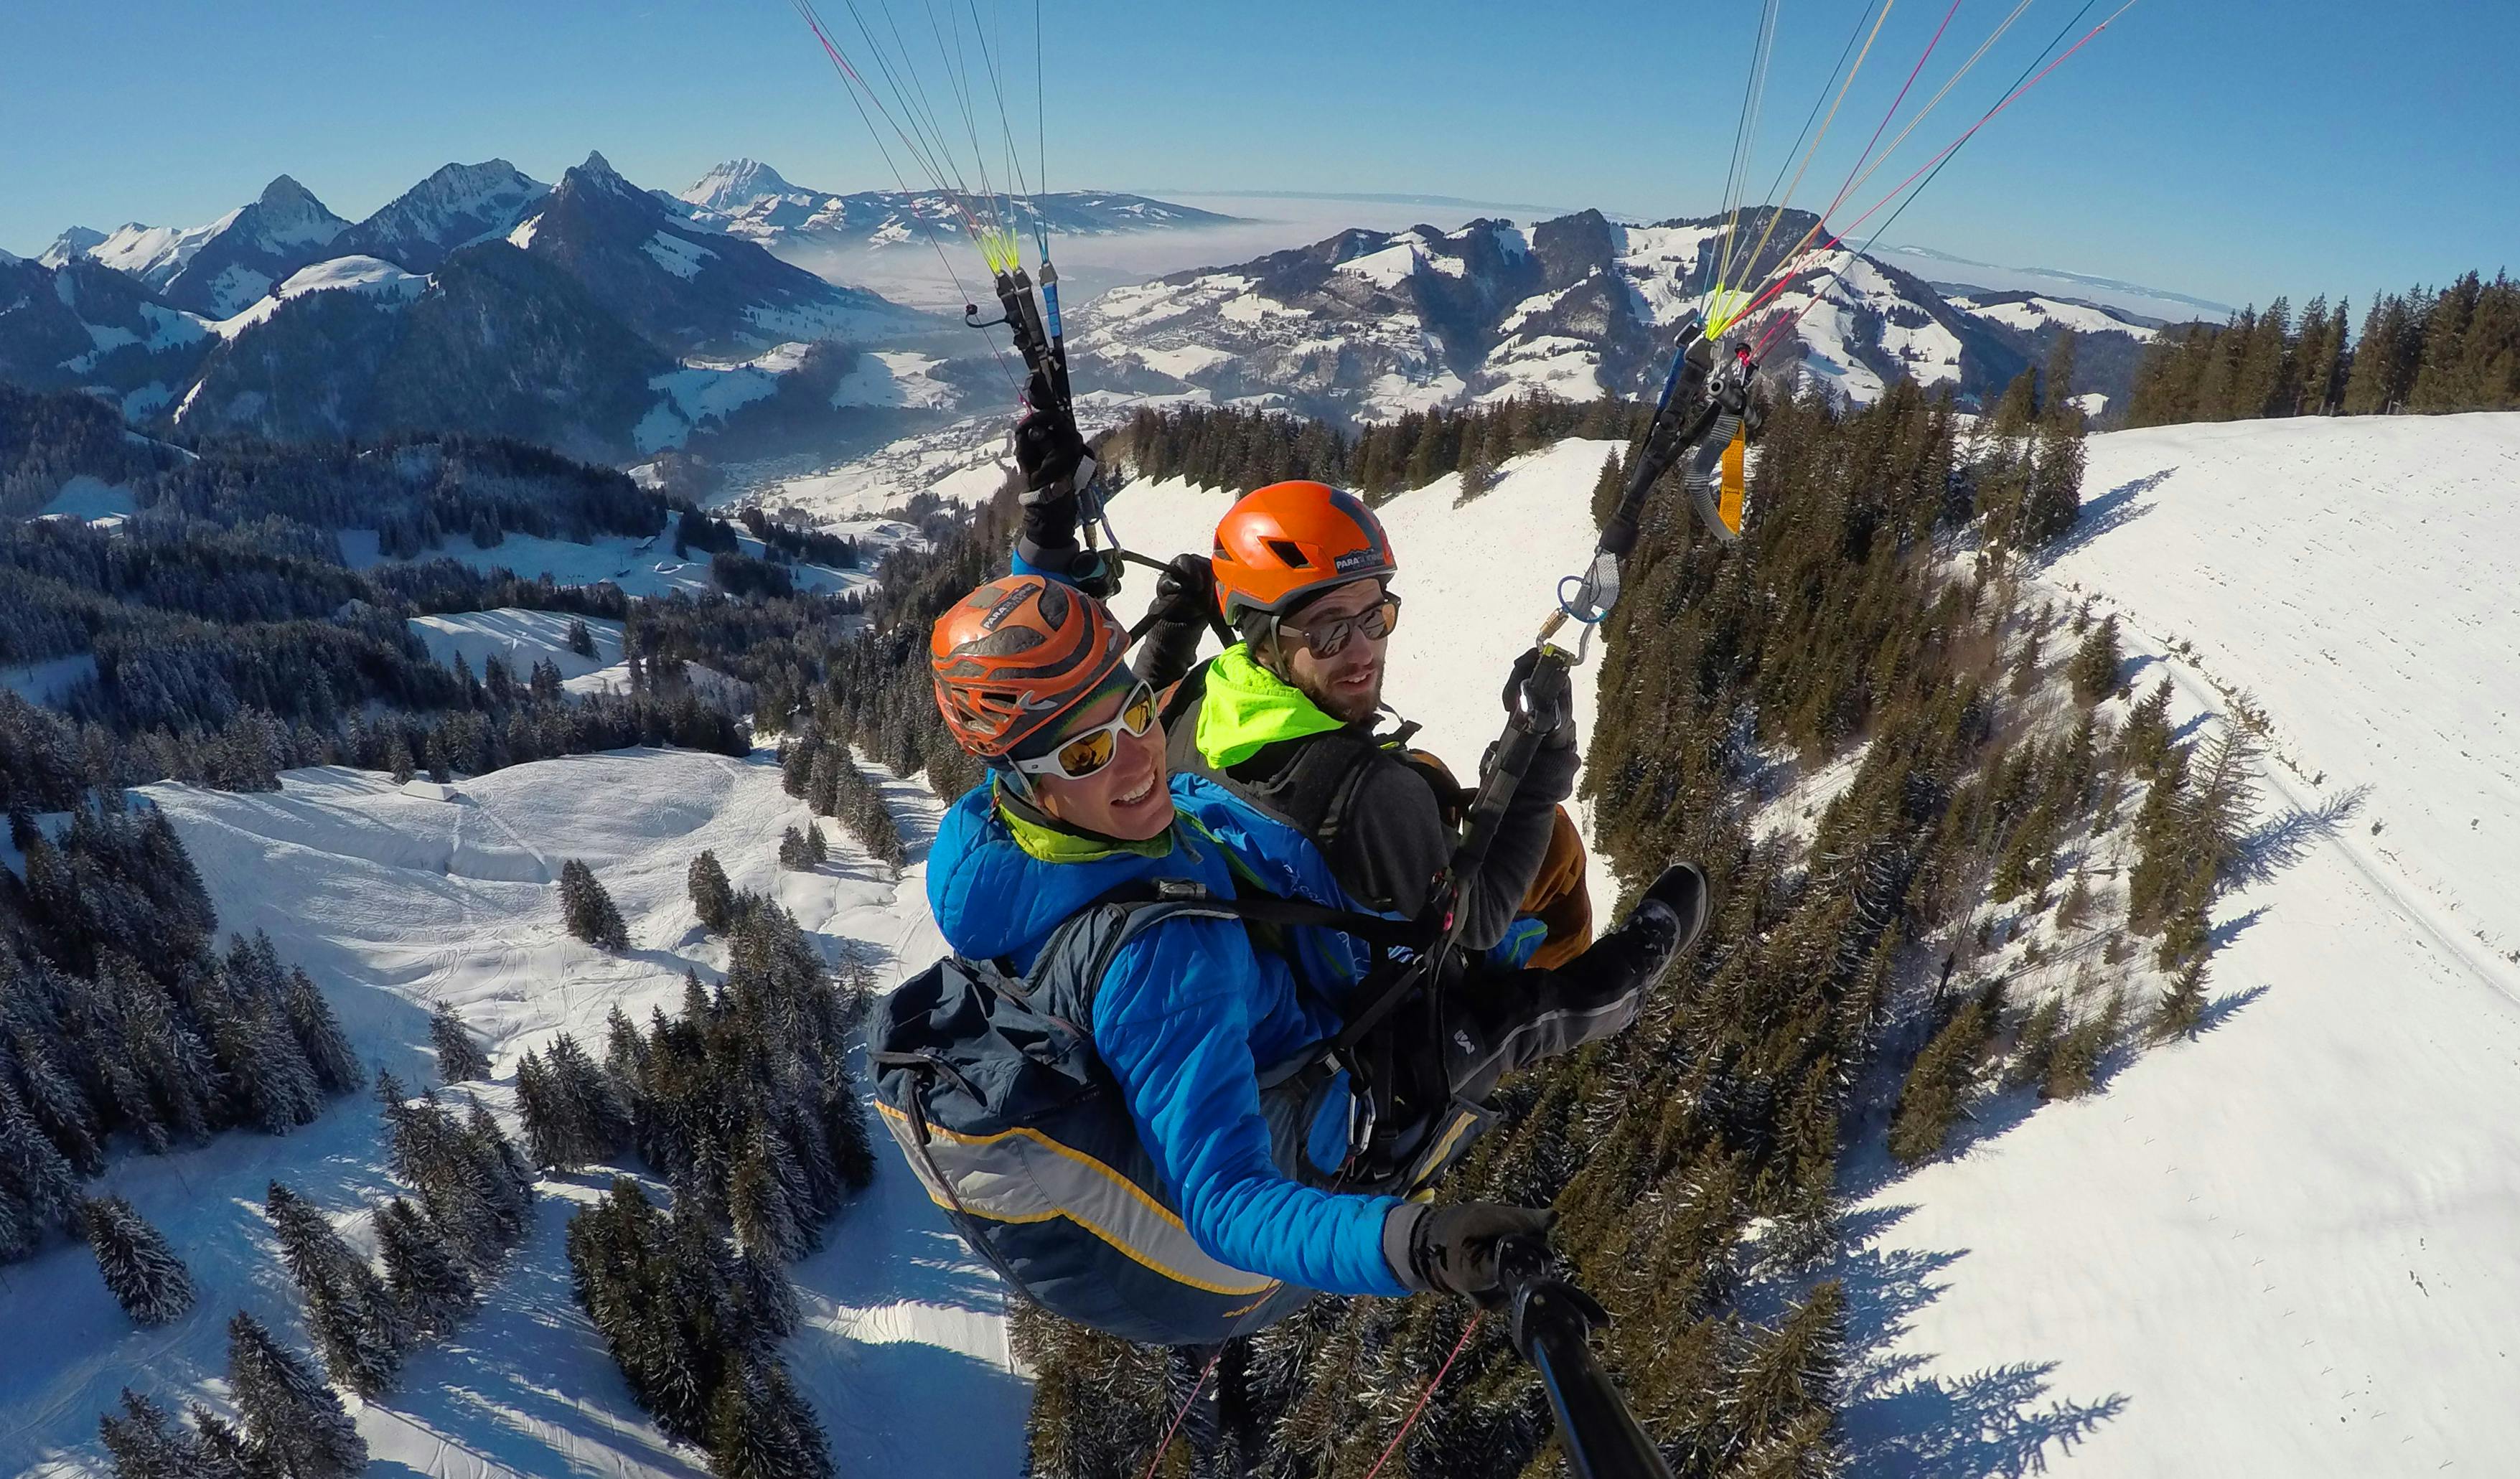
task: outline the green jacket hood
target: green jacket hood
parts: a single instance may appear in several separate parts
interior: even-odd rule
[[[1221,771],[1248,759],[1268,744],[1343,728],[1344,724],[1320,708],[1309,696],[1267,670],[1252,657],[1245,644],[1235,644],[1209,663],[1195,733],[1195,744],[1208,763]]]

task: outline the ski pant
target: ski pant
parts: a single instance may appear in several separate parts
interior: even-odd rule
[[[1374,1177],[1392,1177],[1397,1194],[1415,1195],[1434,1186],[1496,1116],[1486,1103],[1505,1074],[1619,1033],[1637,1018],[1644,994],[1669,958],[1628,931],[1613,931],[1561,967],[1466,971],[1442,993],[1439,1041],[1434,1004],[1420,996],[1401,1006],[1387,1025],[1398,1093],[1394,1132],[1377,1140]]]

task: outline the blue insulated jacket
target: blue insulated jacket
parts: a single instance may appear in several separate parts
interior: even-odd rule
[[[1295,972],[1332,996],[1362,973],[1363,959],[1346,937],[1309,928],[1290,932],[1293,960],[1256,952],[1239,921],[1183,918],[1161,921],[1119,950],[1095,997],[1091,1029],[1095,1048],[1122,1088],[1137,1128],[1193,1239],[1212,1257],[1239,1269],[1328,1293],[1395,1296],[1407,1293],[1382,1254],[1382,1230],[1397,1198],[1334,1193],[1293,1181],[1276,1164],[1259,1096],[1258,1073],[1336,1035],[1340,1023],[1322,997],[1298,988]],[[1058,926],[1114,886],[1142,878],[1191,879],[1220,898],[1238,893],[1238,868],[1271,891],[1335,905],[1341,898],[1312,843],[1202,778],[1176,776],[1170,783],[1180,821],[1148,849],[1045,848],[999,813],[990,784],[963,795],[944,817],[927,865],[931,909],[948,945],[968,959],[1006,959],[1021,972]]]

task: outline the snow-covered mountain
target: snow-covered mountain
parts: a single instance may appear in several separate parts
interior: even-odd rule
[[[551,190],[551,186],[527,177],[503,158],[473,164],[446,164],[341,235],[334,245],[338,253],[380,257],[414,273],[429,273],[454,249],[476,241],[507,235]]]
[[[778,253],[802,255],[854,248],[878,249],[906,245],[923,247],[930,235],[951,243],[960,237],[962,210],[987,211],[990,206],[975,197],[964,200],[939,192],[870,191],[846,194],[796,187],[768,165],[746,157],[719,164],[672,200],[688,211],[694,224],[758,243]],[[1058,237],[1099,236],[1227,224],[1232,217],[1140,196],[1103,192],[1058,192],[998,201],[998,208],[1014,210],[1013,228],[1023,233],[1039,222]]]
[[[0,380],[37,389],[86,388],[115,401],[129,418],[140,422],[163,408],[186,382],[211,336],[208,321],[166,305],[129,276],[75,255],[57,267],[24,258],[0,262]]]
[[[1356,230],[1232,267],[1190,271],[1109,293],[1075,314],[1070,347],[1097,384],[1148,392],[1203,392],[1219,400],[1280,406],[1344,421],[1385,420],[1413,409],[1534,393],[1572,399],[1651,393],[1679,321],[1706,303],[1729,231],[1721,218],[1625,226],[1592,210],[1525,227],[1486,218],[1448,232],[1427,225],[1395,234]],[[2015,338],[1954,309],[1929,288],[1895,270],[1836,252],[1798,259],[1779,307],[1800,308],[1810,285],[1834,266],[1841,274],[1820,289],[1826,307],[1804,318],[1793,352],[1813,374],[1862,401],[1902,372],[1976,398],[1999,388],[2028,362]],[[1743,228],[1765,270],[1812,222],[1788,213],[1763,246]],[[1759,273],[1736,267],[1733,278],[1755,281]]]
[[[36,259],[43,266],[56,268],[70,260],[87,256],[92,249],[105,242],[106,233],[82,226],[72,226],[62,232]]]
[[[1778,269],[1787,278],[1769,309],[1801,317],[1767,364],[1771,374],[1793,365],[1850,402],[1867,402],[1903,375],[1981,403],[2044,355],[2061,328],[2083,339],[2076,385],[2113,397],[2130,379],[2148,325],[2088,305],[2019,293],[1954,301],[1900,268],[1842,249],[1782,257],[1815,223],[1807,213],[1742,224],[1734,254],[1759,253],[1755,264],[1724,263],[1731,224],[1718,217],[1630,226],[1590,211],[1530,225],[1481,218],[1450,232],[1426,225],[1394,234],[1352,229],[1306,247],[1116,290],[1072,314],[1071,350],[1088,383],[1142,394],[1193,394],[1355,422],[1385,420],[1412,410],[1534,393],[1566,399],[1651,394],[1668,360],[1671,334],[1687,314],[1707,309],[1716,278],[1755,285]]]
[[[705,230],[615,172],[599,152],[566,172],[552,193],[509,236],[510,242],[570,273],[598,300],[648,339],[674,353],[754,353],[785,341],[841,337],[863,340],[931,332],[944,324],[860,290],[837,286],[780,260],[754,243]]]
[[[75,244],[94,233],[75,227],[57,241],[47,259],[78,254],[134,277],[173,306],[220,319],[244,309],[295,270],[327,254],[326,247],[351,224],[332,212],[299,183],[284,173],[273,180],[256,200],[204,226],[182,228],[125,225],[80,248]]]

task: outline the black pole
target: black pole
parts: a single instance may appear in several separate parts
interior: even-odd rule
[[[1541,1373],[1576,1479],[1672,1479],[1672,1470],[1630,1411],[1617,1388],[1589,1346],[1589,1331],[1609,1320],[1599,1304],[1571,1284],[1547,1275],[1544,1254],[1523,1244],[1508,1250],[1506,1290],[1509,1303],[1512,1344]]]

